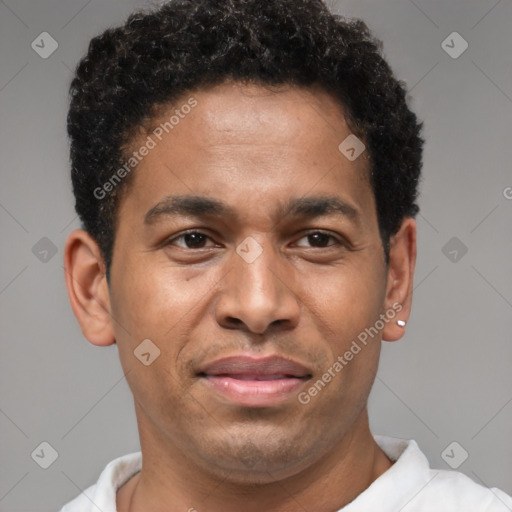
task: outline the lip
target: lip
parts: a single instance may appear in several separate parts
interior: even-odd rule
[[[198,376],[214,391],[230,402],[240,406],[259,407],[265,407],[276,405],[290,397],[295,395],[299,388],[311,377],[311,373],[306,367],[295,361],[277,356],[256,358],[252,356],[243,355],[223,358],[206,365],[198,372]]]

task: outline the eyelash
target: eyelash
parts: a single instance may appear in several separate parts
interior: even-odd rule
[[[334,240],[335,240],[335,244],[330,244],[324,247],[315,247],[313,246],[310,248],[325,249],[335,246],[347,246],[347,243],[340,238],[332,234],[332,233],[317,229],[309,231],[302,236],[299,240],[315,234],[325,235]],[[214,241],[211,237],[205,233],[199,230],[192,229],[184,232],[179,235],[172,238],[164,242],[164,246],[176,245],[172,243],[183,238],[187,235],[196,234],[202,235],[209,239],[209,240]],[[196,250],[193,248],[177,246],[183,249],[190,250]],[[209,247],[202,247],[198,249],[206,249]]]

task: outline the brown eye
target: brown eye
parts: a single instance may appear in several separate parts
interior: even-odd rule
[[[313,234],[307,235],[308,241],[312,246],[319,247],[325,247],[329,245],[329,241],[332,237],[323,233],[317,233]]]
[[[301,238],[297,245],[301,247],[313,247],[322,248],[329,247],[333,245],[339,245],[340,243],[334,236],[327,233],[316,231],[308,234]],[[307,240],[307,244],[301,243],[299,242],[303,240]]]
[[[206,234],[199,232],[195,231],[180,235],[169,241],[167,245],[175,245],[182,248],[189,249],[198,249],[205,248],[207,243],[210,239]]]

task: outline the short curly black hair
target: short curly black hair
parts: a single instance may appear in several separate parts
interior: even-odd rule
[[[109,275],[117,223],[117,211],[122,190],[130,183],[130,174],[104,198],[95,194],[123,164],[123,155],[136,129],[150,119],[160,106],[171,104],[187,92],[231,80],[268,86],[291,85],[304,87],[319,85],[344,106],[351,130],[364,141],[370,156],[370,181],[375,195],[379,228],[387,262],[390,237],[397,232],[404,217],[415,217],[419,209],[416,203],[422,160],[422,124],[408,107],[405,85],[396,79],[381,52],[382,44],[372,36],[364,21],[333,15],[321,0],[171,0],[153,11],[133,13],[121,27],[109,29],[91,40],[87,55],[79,62],[70,89],[71,98],[67,124],[71,145],[70,150],[75,207],[84,227],[98,243]]]

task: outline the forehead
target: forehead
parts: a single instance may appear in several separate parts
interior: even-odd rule
[[[136,206],[148,209],[168,195],[175,194],[202,195],[227,198],[242,205],[258,198],[258,208],[262,207],[262,198],[267,209],[273,199],[281,201],[311,195],[317,196],[339,192],[371,209],[373,197],[368,179],[369,160],[365,151],[354,161],[350,161],[337,149],[341,142],[351,134],[342,105],[319,87],[303,88],[289,86],[273,88],[235,83],[228,83],[188,93],[170,106],[161,107],[159,115],[154,117],[134,139],[128,152],[135,151],[150,139],[154,142],[153,148],[137,165],[126,198]]]
[[[171,134],[177,144],[185,138],[192,143],[186,125],[194,124],[195,139],[201,139],[203,146],[235,144],[262,145],[266,144],[279,145],[285,147],[301,146],[308,148],[319,142],[326,142],[327,133],[336,140],[350,131],[346,119],[344,106],[318,85],[306,88],[288,85],[274,86],[228,82],[185,94],[171,106],[163,105],[158,111],[159,115],[146,125],[147,135],[170,120],[173,112],[177,113],[185,107],[192,97],[198,104],[185,118],[189,120],[185,123],[175,118],[182,126],[174,125]]]

